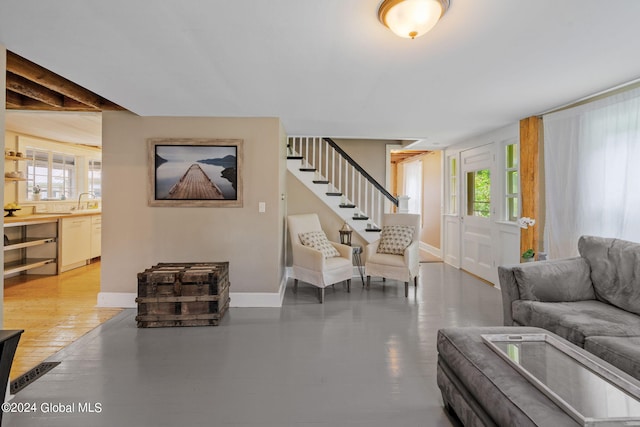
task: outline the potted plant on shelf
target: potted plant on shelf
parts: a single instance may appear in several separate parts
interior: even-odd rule
[[[35,185],[32,190],[33,192],[33,200],[35,201],[39,201],[40,199],[40,193],[41,189],[40,189],[39,185]]]
[[[524,262],[530,262],[534,261],[535,252],[534,251],[532,248],[528,248],[522,255],[522,259],[523,257]]]

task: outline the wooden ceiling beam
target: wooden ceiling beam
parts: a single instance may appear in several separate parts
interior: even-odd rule
[[[6,105],[8,109],[16,109],[21,107],[22,103],[22,96],[19,94],[14,92],[7,89],[6,92]]]
[[[75,111],[82,109],[88,110],[95,111],[96,109],[80,102],[76,101],[76,100],[65,96],[64,98],[63,96],[63,106],[65,109],[69,109]]]
[[[400,151],[391,151],[391,163],[399,163],[409,161],[413,158],[417,158],[426,154],[431,151],[425,150],[404,150]]]
[[[104,111],[123,111],[126,109],[119,105],[105,99],[102,99],[101,105],[100,109]]]
[[[86,89],[60,76],[7,50],[7,71],[37,83],[49,89],[95,109],[101,109],[101,97]]]
[[[65,109],[69,109],[73,111],[95,111],[95,109],[77,101],[71,98],[65,97],[63,103]],[[125,110],[118,105],[106,100],[102,100],[100,106],[100,110],[105,111],[114,111]]]
[[[68,98],[65,98],[62,107],[57,107],[29,98],[23,96],[14,92],[7,90],[6,93],[6,109],[11,110],[31,110],[54,111],[94,112],[98,111],[98,110]],[[104,111],[121,111],[125,109],[115,104],[105,104],[101,110]]]
[[[80,103],[76,103],[75,105],[71,106],[68,105],[60,107],[53,106],[33,99],[22,96],[18,94],[14,94],[12,103],[7,102],[6,106],[8,110],[17,110],[40,111],[63,111],[86,112],[96,112],[97,110]],[[19,99],[15,99],[16,95]],[[15,102],[16,100],[20,103]],[[7,93],[12,93],[8,91]]]
[[[6,80],[6,88],[9,90],[24,96],[44,103],[56,107],[63,107],[63,100],[62,96],[55,92],[39,85],[21,76],[8,72],[7,71]]]

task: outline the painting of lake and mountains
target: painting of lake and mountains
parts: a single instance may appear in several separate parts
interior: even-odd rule
[[[237,163],[237,146],[176,145],[155,145],[155,200],[237,200],[237,180],[238,176]]]

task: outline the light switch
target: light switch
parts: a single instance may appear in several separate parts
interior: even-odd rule
[[[264,202],[259,202],[259,213],[264,213],[266,210],[266,203]]]

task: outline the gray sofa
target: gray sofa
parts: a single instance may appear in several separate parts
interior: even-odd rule
[[[617,239],[583,236],[578,241],[579,257],[565,259],[525,263],[517,265],[499,267],[499,277],[503,301],[504,321],[505,326],[532,326],[548,330],[587,350],[640,380],[640,244]]]

